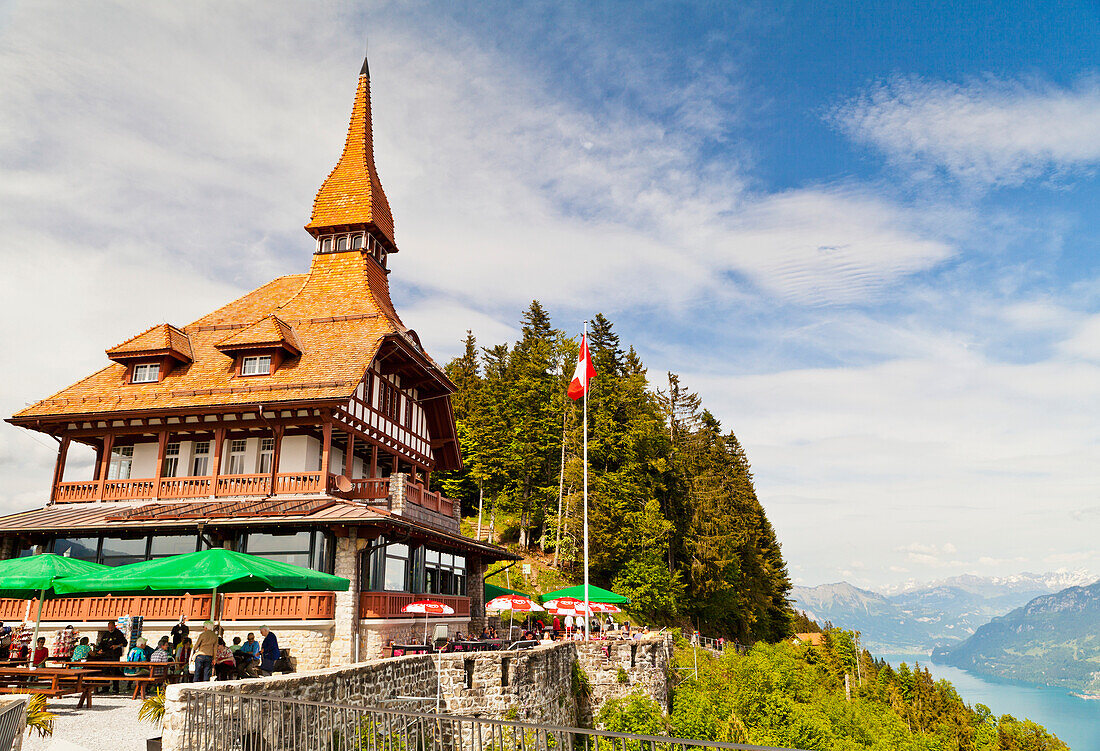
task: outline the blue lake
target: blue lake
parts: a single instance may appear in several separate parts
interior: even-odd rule
[[[958,668],[936,665],[925,655],[899,654],[875,654],[895,667],[904,661],[911,666],[917,661],[937,679],[945,679],[953,684],[965,702],[972,706],[977,703],[987,705],[996,716],[1010,714],[1020,719],[1030,719],[1044,726],[1069,745],[1073,751],[1094,751],[1100,748],[1100,700],[1085,700],[1063,689],[1011,682],[1005,682],[979,677]]]

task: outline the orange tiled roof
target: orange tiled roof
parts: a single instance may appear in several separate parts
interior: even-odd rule
[[[364,65],[364,71],[360,76],[344,150],[339,160],[322,185],[315,197],[310,221],[305,228],[315,235],[324,228],[346,225],[374,225],[396,249],[392,213],[378,177],[374,159],[369,76]]]
[[[161,354],[170,355],[184,362],[190,362],[192,358],[192,350],[188,336],[181,330],[168,324],[155,325],[120,344],[106,350],[109,359],[122,361],[135,358]]]
[[[280,347],[295,355],[300,354],[303,348],[292,327],[274,315],[270,315],[247,327],[239,330],[214,346],[219,350],[228,353],[251,349],[270,347]]]
[[[409,334],[394,310],[389,294],[387,275],[369,255],[358,251],[314,255],[310,273],[280,277],[179,330],[189,342],[194,361],[172,369],[159,383],[130,384],[125,381],[126,366],[115,363],[16,414],[13,418],[84,416],[111,412],[262,404],[350,397],[387,336]],[[234,374],[233,361],[217,348],[228,338],[256,329],[266,321],[278,321],[291,330],[303,355],[285,363],[268,377],[239,377]]]

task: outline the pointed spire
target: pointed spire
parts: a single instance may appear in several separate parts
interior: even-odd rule
[[[389,252],[396,251],[392,213],[379,179],[374,159],[369,70],[366,57],[361,70],[344,150],[338,162],[325,180],[315,197],[310,223],[304,228],[316,237],[338,229],[365,228],[375,231],[378,239],[390,245]]]

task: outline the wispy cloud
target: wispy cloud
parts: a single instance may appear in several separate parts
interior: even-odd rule
[[[853,139],[874,146],[890,158],[916,171],[941,171],[966,182],[985,185],[1017,185],[1029,179],[1094,167],[1100,160],[1100,78],[1091,75],[1066,88],[1039,80],[1006,80],[988,77],[961,84],[907,77],[883,83],[866,94],[842,104],[829,113],[829,119]]]

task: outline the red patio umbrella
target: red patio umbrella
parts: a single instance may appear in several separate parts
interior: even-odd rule
[[[423,600],[410,603],[402,607],[401,611],[405,613],[421,613],[425,614],[425,622],[424,641],[427,646],[428,643],[428,615],[450,615],[455,613],[454,609],[442,602],[427,600]]]
[[[486,606],[487,611],[498,612],[509,609],[510,615],[509,630],[508,635],[511,639],[512,624],[515,611],[527,612],[538,611],[543,611],[547,609],[539,605],[529,598],[517,595],[502,595],[490,601]]]

